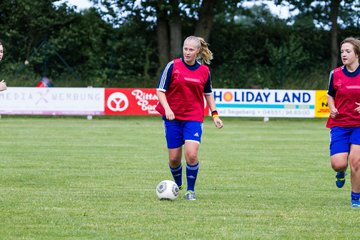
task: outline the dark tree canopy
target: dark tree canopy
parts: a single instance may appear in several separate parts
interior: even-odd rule
[[[35,86],[38,80],[45,75],[52,78],[55,86],[133,87],[155,87],[159,73],[167,62],[182,55],[182,44],[185,37],[191,35],[202,36],[208,41],[215,57],[211,65],[214,87],[257,88],[273,88],[326,89],[328,73],[331,69],[340,63],[337,49],[340,41],[347,36],[360,37],[359,18],[360,1],[337,0],[311,1],[274,1],[275,5],[288,5],[294,14],[288,19],[282,19],[272,14],[267,4],[257,4],[251,7],[245,7],[242,0],[226,0],[222,1],[208,0],[162,0],[158,1],[112,0],[93,1],[95,7],[82,11],[64,4],[55,6],[54,0],[14,0],[0,2],[0,30],[5,49],[5,57],[0,66],[0,79],[6,79],[9,86]]]

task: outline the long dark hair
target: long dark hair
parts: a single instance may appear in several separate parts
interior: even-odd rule
[[[3,55],[1,60],[0,58],[0,62],[4,57],[4,53],[5,51],[4,47],[3,42],[0,38],[0,46],[3,46]]]

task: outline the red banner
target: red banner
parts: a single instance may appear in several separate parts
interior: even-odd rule
[[[156,93],[156,89],[144,88],[105,88],[105,115],[159,115],[155,108],[158,102],[158,99]]]
[[[146,88],[105,88],[105,115],[159,115],[155,108],[158,103],[158,98],[156,94],[156,89]],[[205,105],[205,111],[204,115],[207,116],[209,115],[209,109],[207,105]],[[204,98],[205,104],[206,102]]]

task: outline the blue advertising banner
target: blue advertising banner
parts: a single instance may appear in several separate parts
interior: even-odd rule
[[[218,112],[222,116],[231,116],[236,117],[240,116],[255,117],[276,117],[307,118],[311,118],[315,117],[315,91],[311,90],[269,90],[265,89],[261,90],[255,89],[213,89],[214,96]]]

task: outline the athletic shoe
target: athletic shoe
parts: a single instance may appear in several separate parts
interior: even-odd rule
[[[188,200],[192,200],[192,201],[196,200],[196,195],[194,191],[188,190],[185,194],[185,198]]]
[[[184,189],[184,185],[180,185],[182,186],[179,186],[179,190],[183,190]]]
[[[351,200],[351,207],[354,208],[360,208],[360,200]]]
[[[336,185],[338,188],[342,188],[344,186],[345,182],[345,177],[346,173],[344,172],[337,172],[336,177]]]

